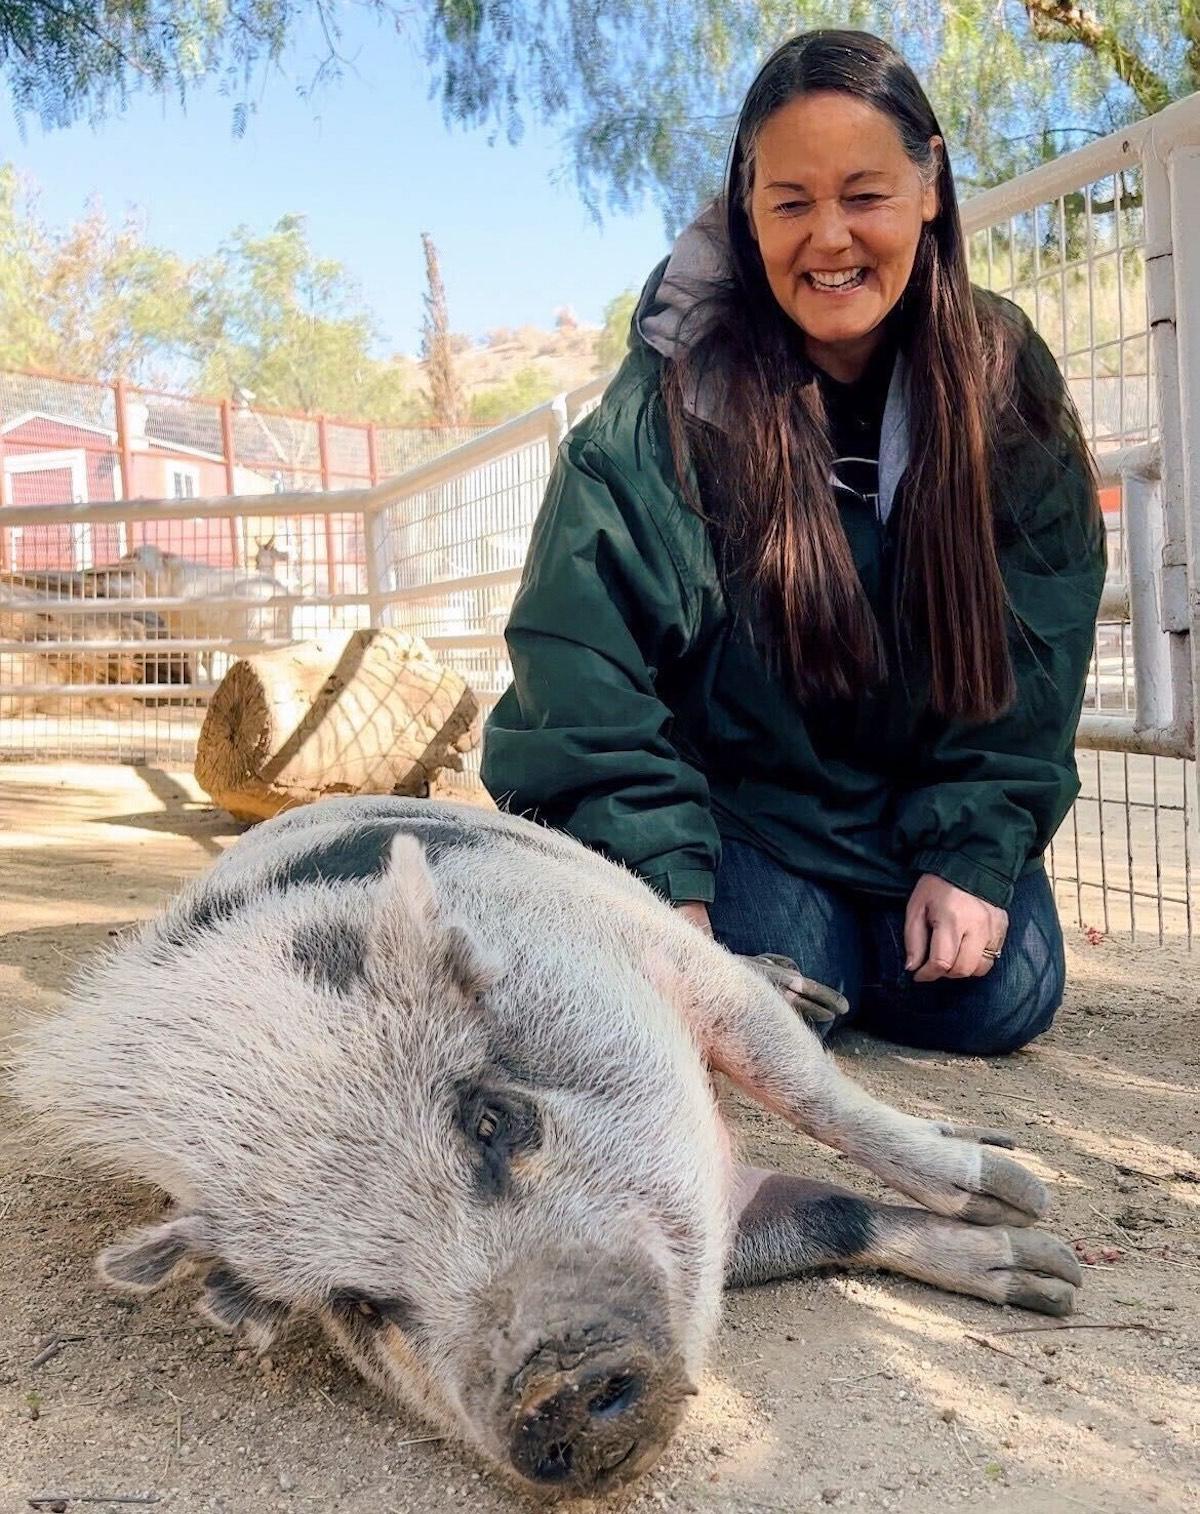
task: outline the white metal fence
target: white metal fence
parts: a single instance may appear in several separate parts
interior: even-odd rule
[[[0,510],[0,670],[0,756],[113,756],[125,760],[190,761],[203,708],[231,654],[339,626],[386,623],[421,635],[470,681],[488,710],[509,679],[502,631],[555,449],[571,425],[596,402],[605,384],[599,380],[374,488],[232,499],[13,507]],[[1200,650],[1200,95],[975,199],[963,209],[974,278],[1022,304],[1045,337],[1067,376],[1098,460],[1109,533],[1110,567],[1079,740],[1083,793],[1053,849],[1051,872],[1065,918],[1099,930],[1193,937],[1197,854],[1194,722]],[[72,533],[155,520],[154,542],[196,569],[191,575],[144,552],[139,562],[56,573],[38,567],[39,543]],[[214,521],[234,546],[205,578]],[[299,545],[282,562],[269,554],[280,539]]]

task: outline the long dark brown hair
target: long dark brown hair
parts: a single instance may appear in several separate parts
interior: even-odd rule
[[[989,473],[1001,431],[1019,406],[1022,424],[1048,434],[1072,408],[1057,374],[1027,380],[1018,370],[1021,343],[1018,328],[976,297],[970,284],[954,183],[947,154],[930,146],[942,133],[928,100],[909,66],[888,44],[866,33],[828,30],[799,34],[766,62],[746,95],[731,148],[722,205],[732,264],[728,281],[693,313],[699,335],[664,369],[663,388],[678,474],[693,505],[710,519],[769,648],[800,698],[854,698],[886,674],[880,629],[860,583],[830,484],[832,454],[819,376],[770,289],[749,221],[756,141],[765,123],[778,109],[805,93],[840,91],[872,105],[890,117],[924,182],[936,186],[938,213],[922,230],[909,285],[889,320],[909,363],[910,456],[900,523],[901,562],[897,614],[906,642],[928,665],[930,706],[940,715],[978,721],[996,718],[1011,702],[1015,686],[1007,642],[1005,593],[997,558]],[[697,422],[685,401],[718,374],[723,412],[718,426]]]

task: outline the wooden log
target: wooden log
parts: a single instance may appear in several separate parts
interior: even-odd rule
[[[443,768],[461,768],[462,754],[477,741],[477,701],[462,677],[437,663],[421,640],[390,629],[372,629],[328,635],[236,661],[212,697],[198,741],[194,776],[215,802],[238,819],[254,821],[331,794],[428,794],[433,777]]]

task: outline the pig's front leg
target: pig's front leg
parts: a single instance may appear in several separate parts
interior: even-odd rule
[[[902,1113],[874,1098],[842,1073],[816,1036],[760,978],[718,947],[696,953],[682,970],[692,1025],[711,1064],[755,1099],[807,1133],[852,1157],[892,1186],[938,1213],[979,1224],[1029,1225],[1045,1211],[1049,1198],[1043,1183],[995,1147],[1012,1142],[997,1132],[926,1120]]]

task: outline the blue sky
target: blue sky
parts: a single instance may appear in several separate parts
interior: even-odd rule
[[[50,134],[28,122],[24,142],[10,120],[0,132],[0,153],[40,184],[42,215],[55,226],[79,216],[89,195],[99,193],[112,220],[134,205],[145,214],[148,239],[191,257],[210,251],[239,222],[264,231],[286,212],[304,212],[315,251],[340,260],[356,278],[385,335],[380,350],[414,352],[418,343],[425,275],[419,234],[428,230],[439,245],[453,328],[478,336],[493,326],[551,325],[556,307],[570,305],[581,320],[599,321],[604,304],[626,287],[638,286],[665,249],[663,222],[653,207],[595,225],[569,181],[556,133],[529,128],[520,146],[488,145],[486,132],[445,127],[438,103],[428,100],[429,77],[408,43],[362,17],[352,16],[345,45],[358,71],[324,88],[314,101],[297,98],[296,81],[311,77],[313,47],[301,43],[281,76],[268,77],[243,139],[231,136],[231,103],[213,88],[195,90],[184,112],[175,100],[134,99],[124,114],[94,129],[84,124]]]

